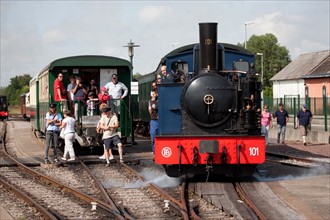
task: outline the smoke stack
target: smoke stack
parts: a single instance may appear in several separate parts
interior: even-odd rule
[[[199,74],[206,73],[217,73],[218,67],[218,62],[217,64],[218,59],[217,46],[217,23],[199,23],[200,43],[200,50],[199,54],[200,66]]]

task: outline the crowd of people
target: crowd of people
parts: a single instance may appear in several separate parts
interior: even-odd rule
[[[285,144],[285,136],[287,123],[289,122],[289,116],[288,111],[284,109],[284,105],[281,103],[279,103],[278,108],[273,115],[272,113],[268,112],[268,107],[269,106],[265,105],[261,114],[261,131],[265,136],[266,145],[267,144],[269,144],[268,136],[269,130],[272,126],[272,118],[276,118],[277,120],[277,144]],[[303,144],[306,146],[307,144],[306,140],[308,131],[311,125],[313,116],[310,110],[308,110],[307,105],[303,104],[299,112],[297,113],[296,118],[296,128],[299,128],[300,134],[302,137]]]
[[[111,78],[112,80],[99,90],[94,79],[90,80],[90,85],[86,86],[79,77],[71,76],[66,91],[63,82],[63,74],[59,73],[54,83],[54,101],[59,102],[63,112],[64,120],[59,112],[58,112],[56,103],[51,103],[45,117],[46,123],[45,136],[46,134],[45,153],[45,163],[49,165],[50,161],[48,158],[49,150],[53,142],[54,150],[54,162],[59,163],[58,150],[58,138],[61,137],[65,143],[64,152],[61,161],[72,161],[76,160],[73,144],[76,134],[77,119],[78,115],[79,102],[85,103],[87,111],[87,115],[91,116],[95,115],[97,110],[98,110],[102,113],[99,121],[97,124],[97,132],[101,135],[104,148],[104,155],[99,158],[107,161],[106,166],[109,166],[110,160],[114,159],[112,152],[112,147],[116,145],[118,148],[120,162],[124,162],[123,157],[123,146],[120,140],[120,136],[117,130],[119,126],[118,117],[120,113],[119,108],[120,104],[120,100],[126,97],[128,93],[128,88],[122,83],[118,81],[118,74],[113,74]],[[71,116],[72,112],[68,108],[74,109],[74,117]],[[107,105],[112,98],[114,102],[114,104]]]
[[[118,117],[120,113],[119,108],[120,100],[126,97],[128,93],[128,89],[123,83],[119,82],[117,74],[113,74],[111,82],[100,88],[100,94],[96,85],[95,80],[91,80],[89,88],[84,85],[79,77],[70,76],[70,83],[65,91],[63,83],[63,74],[60,73],[54,83],[54,93],[55,101],[67,101],[67,97],[74,103],[75,115],[76,117],[78,106],[76,101],[84,100],[88,97],[86,101],[87,109],[87,115],[95,115],[98,104],[102,113],[101,118],[97,125],[97,132],[102,134],[104,154],[98,158],[107,160],[106,166],[109,166],[111,160],[114,158],[112,152],[112,146],[117,144],[120,160],[123,163],[123,147],[116,129],[119,127]],[[46,136],[45,159],[45,163],[49,163],[48,154],[51,140],[53,140],[54,146],[54,161],[58,163],[57,155],[57,151],[56,147],[60,130],[64,131],[65,148],[62,160],[67,161],[75,160],[75,154],[73,148],[73,144],[75,133],[75,126],[77,117],[73,118],[69,110],[63,110],[64,118],[62,121],[62,116],[56,111],[56,104],[51,104],[49,112],[46,115]],[[289,120],[289,113],[284,109],[284,106],[281,102],[274,114],[270,113],[266,104],[261,113],[261,131],[265,136],[266,145],[269,141],[268,135],[269,131],[273,126],[272,119],[277,119],[277,143],[285,144],[285,137],[286,127]],[[152,89],[150,95],[151,97],[148,104],[148,109],[150,116],[150,130],[151,148],[153,154],[154,152],[154,141],[155,137],[158,133],[158,97],[157,84],[165,82],[169,79],[166,70],[166,66],[161,66],[161,72],[156,81],[152,82]],[[312,122],[312,114],[308,109],[305,103],[297,115],[297,124],[296,128],[299,128],[303,140],[303,144],[307,146],[306,139],[308,131]],[[117,101],[111,102],[111,106],[106,105],[111,98]],[[70,158],[66,158],[69,154]]]

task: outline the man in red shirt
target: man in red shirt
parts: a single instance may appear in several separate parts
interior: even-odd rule
[[[67,97],[67,93],[64,87],[63,80],[63,74],[61,73],[59,73],[55,81],[54,82],[54,97],[55,101],[66,101]]]

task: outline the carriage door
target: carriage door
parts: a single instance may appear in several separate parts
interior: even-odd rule
[[[117,69],[100,69],[100,84],[99,88],[101,88],[101,87],[106,85],[107,83],[111,81],[111,78],[112,74],[117,74]]]

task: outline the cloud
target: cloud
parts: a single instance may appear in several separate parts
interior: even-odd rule
[[[169,16],[169,13],[170,15],[172,11],[170,7],[161,5],[156,6],[154,5],[149,5],[151,6],[146,6],[139,12],[138,16],[138,20],[143,23],[149,23],[159,19],[163,17],[164,16]]]
[[[291,55],[293,59],[300,55],[302,53],[313,52],[321,50],[329,49],[329,44],[325,44],[326,40],[322,39],[325,36],[321,35],[314,35],[318,32],[314,28],[320,26],[320,24],[315,24],[316,19],[312,21],[304,14],[288,14],[276,11],[271,13],[264,15],[253,20],[254,24],[249,26],[249,30],[254,33],[258,35],[263,35],[267,33],[272,33],[278,38],[278,42],[281,46],[285,46],[289,50]],[[325,31],[329,30],[328,26]],[[327,33],[326,36],[330,36]]]
[[[49,29],[45,31],[42,36],[44,43],[58,43],[64,40],[65,40],[65,35],[62,30],[58,29]]]

